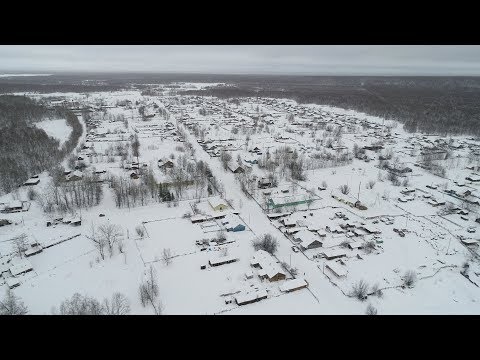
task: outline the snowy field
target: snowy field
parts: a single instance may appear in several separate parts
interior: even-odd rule
[[[44,120],[40,122],[35,123],[35,126],[39,128],[44,130],[49,136],[59,140],[60,146],[66,141],[67,141],[72,131],[72,129],[68,124],[65,119],[54,119],[50,120]]]

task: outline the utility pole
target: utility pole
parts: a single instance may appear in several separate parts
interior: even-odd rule
[[[359,184],[358,193],[357,197],[358,201],[360,201],[359,197],[360,193],[361,181]]]

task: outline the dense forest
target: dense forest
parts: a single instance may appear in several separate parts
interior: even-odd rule
[[[28,97],[20,96],[5,95],[0,97],[0,191],[9,192],[33,175],[55,166],[69,153],[74,149],[82,132],[82,126],[74,113],[64,109],[48,110],[44,105]],[[61,146],[58,140],[48,136],[44,130],[35,127],[34,123],[46,119],[54,119],[63,117],[72,128],[71,137]]]
[[[219,86],[202,90],[184,90],[182,94],[213,96],[221,98],[256,97],[289,98],[301,103],[313,103],[351,109],[386,118],[401,121],[407,131],[420,131],[445,135],[461,134],[480,135],[480,80],[475,78],[364,78],[358,77],[330,78],[326,77],[318,82],[313,82],[310,78],[306,78],[304,83],[297,81],[280,80],[263,83],[249,82],[239,83],[235,86]]]

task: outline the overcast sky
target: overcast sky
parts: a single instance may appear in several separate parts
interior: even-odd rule
[[[217,45],[168,46],[158,45],[101,46],[77,45],[24,45],[20,46],[0,45],[0,73],[25,72],[180,72],[230,74],[281,74],[350,75],[480,75],[480,46],[422,46],[377,45],[373,46],[354,45],[300,45],[234,45],[223,46]]]

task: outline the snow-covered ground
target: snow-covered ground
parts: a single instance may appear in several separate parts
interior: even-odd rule
[[[65,119],[48,119],[50,120],[45,120],[35,123],[35,126],[39,128],[44,130],[49,136],[54,138],[60,141],[60,146],[66,141],[67,141],[73,129],[70,127]]]
[[[407,133],[397,124],[389,123],[389,128],[383,127],[384,119],[341,109],[318,105],[300,105],[290,100],[246,99],[236,104],[212,98],[183,97],[172,95],[142,96],[138,90],[105,93],[34,94],[35,97],[58,97],[90,106],[92,126],[87,127],[76,153],[87,166],[84,172],[105,170],[104,177],[119,176],[139,185],[144,173],[125,167],[134,160],[130,145],[135,134],[140,142],[138,161],[143,169],[151,169],[156,182],[171,183],[175,181],[175,171],[158,167],[159,161],[172,160],[173,169],[189,162],[207,164],[221,187],[215,191],[194,176],[181,190],[170,187],[178,202],[155,202],[150,194],[140,203],[119,208],[108,180],[103,185],[103,197],[99,205],[76,210],[71,214],[45,214],[38,198],[30,201],[28,211],[0,214],[13,224],[0,227],[0,264],[5,270],[0,281],[0,292],[6,290],[10,264],[21,261],[15,250],[16,239],[24,234],[28,241],[44,245],[43,251],[28,258],[34,270],[15,277],[22,283],[13,290],[34,314],[47,314],[76,292],[102,299],[118,291],[128,297],[133,314],[152,314],[154,308],[141,305],[137,290],[152,266],[158,283],[164,314],[362,314],[370,303],[382,314],[480,314],[480,269],[476,245],[465,245],[463,241],[480,239],[479,206],[474,203],[480,189],[480,182],[464,180],[479,170],[475,152],[480,150],[480,142],[459,136],[451,139],[463,146],[452,148],[449,159],[437,161],[447,168],[445,177],[440,177],[417,166],[421,159],[419,152],[441,138]],[[271,281],[261,279],[259,269],[252,267],[250,261],[255,253],[252,242],[268,233],[279,240],[274,262],[283,263],[296,270],[296,275],[286,274],[287,280]],[[260,189],[258,180],[270,172],[257,164],[267,154],[273,158],[277,152],[294,153],[306,163],[304,180],[294,180],[288,167],[276,167],[272,174],[279,180],[276,186]],[[103,224],[117,224],[124,245],[123,250],[106,251],[104,260],[94,245],[92,230]],[[390,149],[397,163],[412,169],[395,186],[389,178],[389,172],[379,167],[379,157]],[[219,157],[221,150],[231,154],[231,165],[242,166],[247,177],[257,176],[247,191],[241,187],[241,176],[224,169]],[[64,120],[51,120],[36,124],[50,135],[62,141],[66,140],[71,130]],[[266,210],[267,199],[282,197],[295,201],[304,196],[314,201],[310,204],[285,205],[278,209]],[[235,296],[265,291],[266,299],[239,307],[235,302]],[[294,276],[306,280],[309,287],[288,293],[279,288]],[[367,147],[380,140],[384,141],[384,150],[365,150],[366,159],[351,156],[355,144]],[[27,188],[23,187],[0,198],[2,204],[28,199]],[[359,281],[367,282],[369,295],[365,302],[349,295]],[[294,233],[298,230],[321,242],[320,246],[304,249]],[[50,175],[44,171],[34,188],[40,195],[50,192]],[[47,226],[47,222],[61,216],[81,219],[81,226],[60,223]],[[404,274],[413,270],[417,280],[412,287],[405,286]],[[209,263],[229,256],[236,261],[218,266]],[[182,88],[201,88],[215,84],[182,83]],[[334,263],[346,276],[336,276],[327,265]],[[245,225],[245,230],[236,232],[225,231],[229,226]],[[447,203],[459,208],[448,214],[444,212]],[[209,218],[194,224],[189,215]],[[211,241],[223,234],[226,240],[221,245]],[[374,285],[383,290],[383,297],[371,292]],[[212,208],[216,202],[225,202],[225,210]],[[116,152],[126,145],[128,150],[124,156]],[[348,185],[348,194],[341,193],[340,185]],[[142,117],[138,111],[141,106],[150,117]],[[353,204],[358,201],[367,207],[362,210]],[[340,258],[326,259],[336,252]],[[468,273],[463,271],[466,261],[469,265]],[[128,179],[138,172],[139,179]],[[274,214],[286,216],[269,219]],[[164,261],[167,252],[171,261]]]

